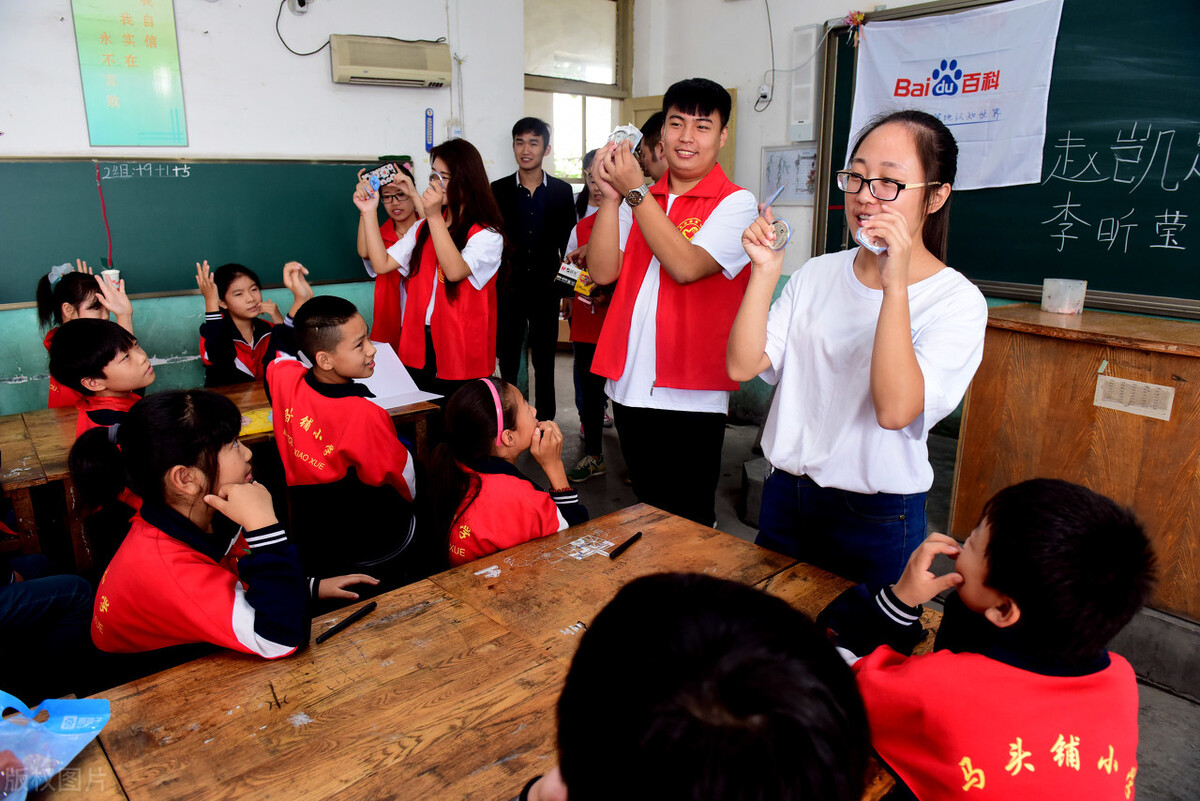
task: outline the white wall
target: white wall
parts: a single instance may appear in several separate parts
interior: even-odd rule
[[[761,0],[642,0],[635,5],[634,95],[660,95],[675,81],[690,77],[705,77],[738,90],[738,122],[734,181],[760,196],[761,148],[789,144],[787,127],[792,67],[791,38],[793,29],[843,17],[852,6],[841,0],[769,0],[775,55],[775,92],[773,101],[761,114],[753,110],[758,88],[771,66],[766,7]],[[775,206],[775,215],[788,220],[794,232],[785,269],[788,273],[802,265],[811,250],[812,206]],[[912,5],[916,0],[891,0],[889,8]],[[875,4],[865,3],[858,7],[869,11]]]
[[[453,53],[463,58],[461,108],[459,88],[415,89],[332,84],[328,49],[308,58],[291,55],[277,39],[274,20],[280,4],[274,0],[174,0],[189,147],[97,148],[89,147],[70,0],[0,1],[0,72],[4,86],[0,101],[0,157],[196,158],[243,159],[301,158],[367,160],[384,153],[408,152],[420,160],[424,152],[424,109],[435,111],[435,141],[446,139],[450,114],[462,119],[465,137],[478,147],[493,178],[512,170],[510,126],[523,112],[523,0],[445,0],[441,3],[399,2],[395,0],[315,0],[303,17],[284,10],[279,27],[288,45],[302,53],[319,47],[331,33],[391,36],[410,39],[447,37]]]

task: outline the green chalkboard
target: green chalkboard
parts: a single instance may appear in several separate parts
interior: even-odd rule
[[[82,258],[98,268],[110,249],[101,207],[101,193],[111,234],[113,265],[121,270],[131,294],[195,290],[195,262],[206,258],[214,266],[235,260],[257,271],[266,285],[279,285],[284,262],[298,259],[311,270],[310,279],[320,282],[353,280],[366,277],[355,247],[358,213],[350,201],[357,171],[363,164],[298,162],[71,161],[0,161],[0,304],[33,301],[37,279],[53,265]]]
[[[1196,44],[1200,39],[1200,5],[1181,2],[1155,8],[1121,0],[1065,0],[1054,61],[1040,184],[957,192],[952,205],[949,262],[996,296],[1028,297],[1045,277],[1087,279],[1089,305],[1200,317],[1200,276],[1196,266],[1200,251],[1200,59],[1196,59]],[[831,40],[835,99],[830,136],[831,162],[837,170],[845,161],[853,88],[846,73],[852,73],[855,53],[835,31]],[[840,192],[831,191],[824,249],[838,250],[844,242]],[[904,17],[906,9],[898,9],[890,18]]]

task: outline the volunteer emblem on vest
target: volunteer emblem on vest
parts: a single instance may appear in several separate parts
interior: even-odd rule
[[[446,284],[444,273],[439,262],[436,267],[436,276],[439,283]]]
[[[697,217],[689,217],[678,224],[678,230],[690,241],[699,230],[702,224],[702,220]]]
[[[470,527],[466,525],[460,525],[458,535],[460,539],[464,539],[470,537],[472,533]]]

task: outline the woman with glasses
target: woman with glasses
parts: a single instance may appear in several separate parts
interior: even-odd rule
[[[813,258],[791,277],[774,305],[770,301],[781,273],[784,251],[775,249],[769,208],[744,232],[743,243],[752,263],[751,278],[728,342],[727,365],[731,378],[744,381],[758,375],[776,387],[762,437],[762,447],[773,469],[764,485],[758,544],[824,567],[854,581],[888,585],[898,579],[910,554],[926,536],[925,498],[933,477],[926,444],[929,429],[956,408],[981,360],[987,310],[982,294],[960,273],[944,265],[951,189],[956,174],[957,146],[945,124],[927,113],[909,110],[875,118],[859,136],[837,181],[844,194],[848,227],[859,247]]]
[[[379,274],[372,270],[366,243],[366,227],[375,224],[376,219],[360,215],[357,236],[357,251],[375,282],[372,339],[389,343],[394,350],[398,350],[405,295],[402,275],[396,270]],[[379,203],[387,217],[378,226],[385,249],[396,244],[423,215],[423,206],[420,215],[417,210],[420,198],[415,188],[415,180],[408,164],[395,164],[400,173],[391,183],[380,187],[378,194]],[[359,171],[358,178],[362,180],[365,169]]]
[[[430,183],[415,204],[422,219],[396,244],[386,249],[374,226],[367,226],[366,246],[373,271],[380,274],[398,270],[406,278],[407,295],[398,353],[419,388],[448,398],[464,382],[492,375],[496,366],[497,278],[504,250],[501,213],[492,193],[480,155],[474,146],[462,139],[452,139],[432,148]],[[379,199],[364,180],[359,182],[353,198],[362,215],[372,220]]]

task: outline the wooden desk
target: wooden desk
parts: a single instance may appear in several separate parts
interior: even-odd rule
[[[541,651],[569,661],[585,628],[624,584],[640,576],[667,571],[705,573],[754,585],[797,563],[794,559],[764,549],[740,539],[640,503],[548,537],[542,538],[436,575],[430,580],[535,645]],[[601,554],[578,560],[568,555],[570,542],[588,535],[618,543],[640,530],[644,536],[614,561]]]
[[[70,476],[68,464],[69,451],[74,443],[78,412],[72,407],[62,407],[36,410],[22,415],[34,450],[42,467],[47,483],[62,483],[66,508],[66,521],[72,545],[77,570],[81,572],[91,568],[93,561],[91,547],[85,533],[76,490]]]
[[[988,498],[1003,487],[1037,476],[1056,477],[1080,483],[1133,508],[1144,523],[1157,552],[1160,577],[1151,606],[1200,621],[1200,467],[1200,324],[1093,311],[1075,315],[1048,314],[1027,303],[990,309],[982,361],[965,400],[950,516],[950,531],[962,540],[975,525]],[[1169,421],[1093,404],[1100,374],[1174,389],[1174,399]]]
[[[30,793],[27,797],[32,801],[50,801],[54,799],[84,798],[90,801],[128,801],[112,767],[98,740],[93,740],[70,764],[51,779],[43,789]],[[80,797],[79,792],[85,793]]]
[[[635,577],[664,570],[697,571],[761,585],[813,615],[850,583],[830,574],[642,504],[380,596],[376,612],[326,642],[282,660],[269,662],[225,651],[107,692],[113,716],[99,738],[104,752],[118,780],[128,799],[209,799],[422,798],[505,799],[514,797],[526,780],[555,764],[555,705],[579,635],[620,586]],[[600,536],[617,543],[640,529],[644,537],[615,561],[599,554],[576,560],[560,550],[581,537]],[[877,799],[890,787],[890,778],[877,768],[864,798]],[[314,636],[353,610],[348,608],[314,622]]]
[[[40,550],[30,491],[31,487],[46,483],[45,474],[32,443],[25,421],[21,415],[9,415],[0,418],[0,485],[14,507],[19,538],[16,547],[23,553],[32,553]]]

